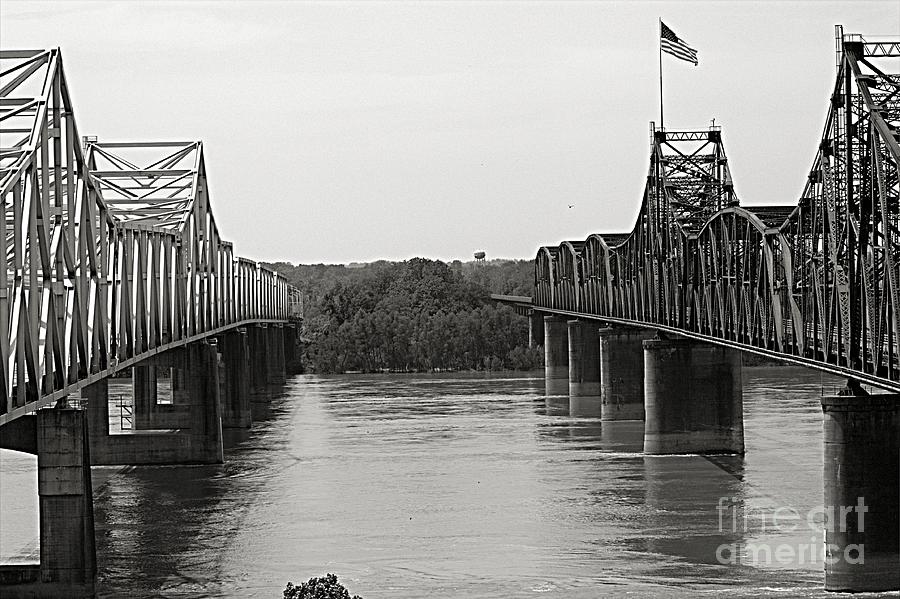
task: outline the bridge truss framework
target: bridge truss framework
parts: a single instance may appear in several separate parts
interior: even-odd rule
[[[0,425],[155,354],[243,324],[286,321],[298,316],[300,295],[281,275],[251,260],[234,256],[232,244],[221,238],[211,207],[202,143],[198,141],[114,143],[81,142],[59,49],[26,51],[0,51],[0,195],[4,208],[0,237],[7,267],[0,272]]]
[[[858,35],[845,35],[840,27],[836,28],[837,74],[822,137],[801,197],[796,205],[742,207],[735,193],[719,127],[701,131],[669,131],[652,128],[650,166],[637,221],[631,233],[593,234],[584,241],[569,241],[540,248],[536,256],[533,307],[542,311],[662,329],[691,337],[791,361],[862,380],[900,392],[900,186],[897,179],[900,160],[900,42],[869,41]]]

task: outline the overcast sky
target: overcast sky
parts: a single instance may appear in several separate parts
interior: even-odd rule
[[[80,133],[109,140],[203,139],[213,208],[223,236],[235,243],[236,253],[256,259],[310,263],[426,257],[469,260],[474,250],[485,250],[489,257],[532,257],[540,245],[632,228],[647,171],[649,121],[658,119],[658,17],[699,52],[699,67],[664,56],[667,128],[705,128],[713,117],[722,129],[737,191],[744,204],[796,203],[816,149],[834,76],[834,25],[872,37],[900,34],[900,2],[475,2],[420,3],[188,2],[22,2],[0,1],[0,43],[4,49],[61,46]]]

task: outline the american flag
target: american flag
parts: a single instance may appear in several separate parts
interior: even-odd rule
[[[696,67],[698,64],[698,58],[697,51],[690,47],[682,40],[668,27],[664,23],[660,21],[661,28],[660,30],[661,50],[678,58],[693,63]]]

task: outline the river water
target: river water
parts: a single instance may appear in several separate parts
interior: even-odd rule
[[[642,422],[604,423],[571,410],[566,397],[545,397],[540,375],[299,376],[292,378],[251,432],[229,439],[224,466],[94,468],[96,533],[101,597],[280,597],[285,583],[334,572],[350,591],[366,598],[479,597],[809,597],[822,595],[822,488],[822,421],[819,397],[841,383],[837,379],[795,368],[744,368],[745,457],[645,456],[641,454]],[[4,450],[0,454],[0,561],[37,561],[35,458]]]

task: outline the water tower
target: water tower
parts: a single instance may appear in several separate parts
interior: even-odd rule
[[[486,255],[484,251],[475,251],[474,255],[476,266],[483,266],[485,263],[485,257]]]

